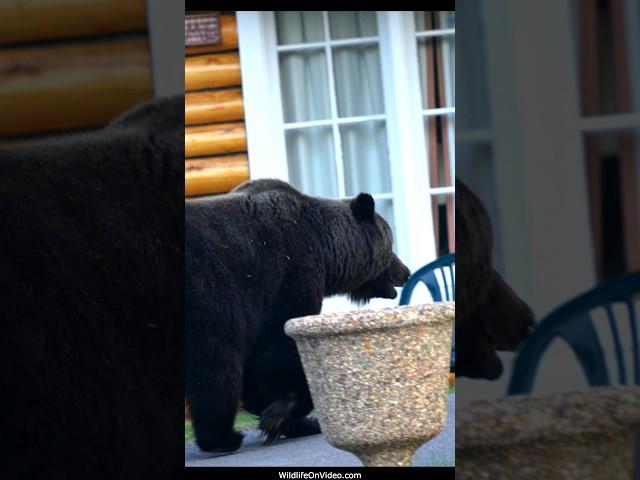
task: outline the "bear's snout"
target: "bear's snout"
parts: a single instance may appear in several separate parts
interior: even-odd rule
[[[400,287],[404,285],[411,275],[411,272],[407,266],[394,254],[390,265],[388,268],[388,273],[393,286]]]

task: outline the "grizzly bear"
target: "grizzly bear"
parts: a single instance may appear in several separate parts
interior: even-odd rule
[[[318,432],[317,422],[304,418],[313,406],[294,342],[284,335],[283,325],[288,319],[320,313],[324,297],[339,294],[350,294],[358,301],[370,295],[395,297],[395,286],[403,285],[410,273],[392,252],[392,232],[386,221],[376,213],[373,198],[365,192],[348,201],[310,197],[279,180],[265,179],[247,182],[228,194],[206,199],[188,200],[185,211],[185,297],[186,303],[185,336],[185,390],[198,446],[204,451],[233,451],[239,447],[243,436],[232,428],[240,399],[248,410],[261,415],[261,426],[271,441],[281,434],[293,436]]]

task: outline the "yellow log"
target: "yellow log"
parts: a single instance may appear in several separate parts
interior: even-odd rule
[[[133,31],[146,29],[145,0],[5,0],[0,3],[0,17],[1,21],[0,36],[0,43],[4,44],[8,43],[27,42],[38,40],[102,35],[117,32]]]
[[[0,49],[0,135],[11,135],[63,129],[82,128],[103,125],[136,103],[153,96],[146,35],[139,36],[93,42],[17,49]]]
[[[187,125],[241,120],[244,118],[243,99],[240,89],[230,89],[228,90],[211,91],[192,93],[187,93],[185,97],[185,121]]]
[[[202,89],[241,85],[241,79],[239,57],[238,53],[222,53],[218,54],[211,54],[187,57],[185,61],[185,90],[197,90]]]
[[[220,21],[221,43],[217,45],[212,45],[194,46],[186,47],[186,54],[188,55],[213,52],[238,49],[238,41],[236,20],[235,15],[220,15]]]
[[[242,152],[247,150],[245,126],[241,121],[237,123],[229,123],[208,125],[193,127],[187,127],[185,130],[185,156],[190,157]]]
[[[186,196],[193,196],[228,192],[241,183],[249,179],[249,172],[247,155],[233,155],[235,156],[213,157],[194,160],[186,160],[185,167],[185,192]]]

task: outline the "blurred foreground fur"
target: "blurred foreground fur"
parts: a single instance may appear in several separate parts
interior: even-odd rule
[[[2,393],[0,428],[4,440],[0,453],[2,478],[90,478],[95,479],[176,478],[183,473],[182,418],[177,407],[183,398],[183,323],[183,155],[184,109],[182,96],[148,103],[133,109],[100,131],[0,150],[0,293],[2,312],[0,343],[0,389]]]

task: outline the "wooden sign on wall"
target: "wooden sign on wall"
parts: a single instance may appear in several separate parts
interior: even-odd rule
[[[220,24],[219,14],[212,12],[185,16],[185,46],[215,45],[221,43]]]

